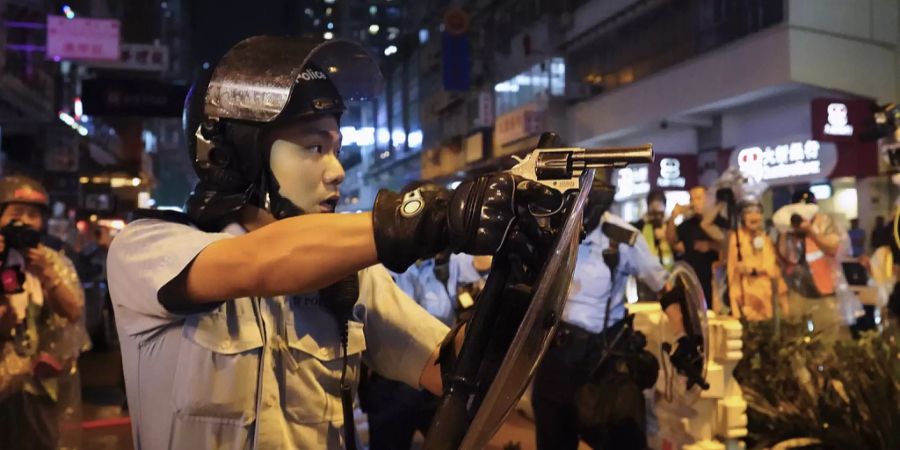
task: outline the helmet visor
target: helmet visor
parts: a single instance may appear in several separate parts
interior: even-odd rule
[[[346,102],[368,100],[381,94],[384,83],[378,64],[360,45],[350,41],[341,40],[321,41],[305,38],[258,36],[243,40],[227,52],[214,71],[207,91],[204,111],[206,116],[257,122],[271,122],[277,119],[284,111],[300,81],[310,77],[308,63],[322,69]]]

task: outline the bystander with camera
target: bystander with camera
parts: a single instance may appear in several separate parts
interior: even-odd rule
[[[0,285],[0,417],[0,448],[54,449],[67,446],[69,440],[77,442],[79,436],[61,430],[78,430],[80,405],[80,386],[76,362],[81,351],[87,344],[83,323],[84,295],[72,262],[62,253],[43,244],[49,198],[43,187],[37,181],[21,176],[10,176],[0,179]]]

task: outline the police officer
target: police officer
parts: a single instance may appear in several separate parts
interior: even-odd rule
[[[430,313],[451,327],[459,318],[460,314],[469,310],[473,304],[474,299],[482,287],[490,267],[489,262],[486,267],[476,268],[476,261],[481,263],[483,258],[461,253],[451,254],[447,252],[430,259],[418,262],[404,273],[397,275],[396,282],[406,293]]]
[[[585,212],[585,238],[580,245],[572,284],[556,337],[538,369],[534,383],[533,401],[535,413],[537,445],[539,449],[576,449],[581,438],[594,448],[613,449],[638,449],[646,447],[644,398],[641,391],[655,384],[658,368],[654,357],[645,351],[643,337],[632,330],[625,306],[624,295],[627,277],[634,276],[661,296],[661,301],[677,332],[682,331],[680,305],[674,304],[684,291],[666,288],[668,274],[634,227],[607,211],[613,199],[615,189],[597,174]]]
[[[112,242],[108,262],[109,284],[116,315],[136,447],[144,449],[338,448],[355,446],[352,430],[352,392],[361,358],[381,375],[438,393],[441,389],[437,350],[448,329],[399,290],[383,266],[397,272],[444,249],[474,253],[493,253],[520,207],[512,199],[560,201],[547,190],[507,174],[483,176],[464,183],[452,193],[441,189],[378,193],[372,213],[333,215],[334,211],[344,173],[338,158],[340,147],[339,119],[346,100],[372,98],[383,85],[377,65],[357,43],[259,36],[238,43],[219,61],[208,82],[197,82],[187,102],[186,121],[190,152],[199,180],[183,215],[155,213],[130,223]],[[330,296],[316,291],[345,278],[353,281]]]
[[[426,435],[440,399],[432,393],[383,377],[376,373],[370,373],[365,387],[360,389],[360,398],[369,423],[369,450],[410,449],[416,431]],[[486,275],[476,270],[473,256],[466,254],[453,254],[443,252],[433,258],[418,262],[403,273],[396,276],[398,286],[432,315],[451,327],[472,304],[472,300],[477,293],[472,291],[482,284]]]

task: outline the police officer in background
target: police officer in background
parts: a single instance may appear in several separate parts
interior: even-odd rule
[[[76,363],[79,354],[88,344],[83,324],[84,294],[72,263],[66,255],[45,245],[49,200],[47,192],[39,182],[24,176],[8,176],[0,179],[0,254],[3,290],[0,294],[0,448],[54,449],[78,444],[79,437],[73,430],[80,430],[80,385]]]
[[[660,295],[661,302],[677,334],[682,333],[681,301],[684,297],[683,289],[666,287],[669,275],[633,226],[607,211],[612,202],[615,190],[598,172],[584,214],[586,237],[579,246],[575,272],[557,335],[538,369],[534,382],[533,402],[535,413],[537,447],[542,450],[576,449],[581,438],[594,448],[613,449],[640,449],[646,447],[645,402],[642,391],[654,385],[658,372],[658,365],[652,354],[644,350],[644,336],[632,330],[625,306],[624,293],[628,277],[633,276]],[[690,345],[683,335],[678,341],[682,352],[689,351]]]
[[[209,80],[197,82],[187,101],[186,120],[190,155],[200,180],[187,202],[186,215],[146,211],[116,236],[108,253],[109,286],[115,310],[136,447],[141,449],[354,448],[352,400],[361,359],[383,376],[441,393],[440,367],[434,363],[448,329],[397,288],[386,269],[400,273],[416,261],[446,250],[483,254],[496,252],[508,227],[528,200],[558,206],[560,197],[544,187],[507,174],[485,175],[463,183],[452,193],[442,189],[418,189],[407,193],[379,192],[372,213],[333,215],[344,173],[338,158],[341,146],[339,120],[346,100],[377,96],[383,84],[378,66],[359,45],[347,41],[257,36],[238,43],[218,63]]]
[[[359,393],[363,409],[366,413],[369,425],[369,450],[410,449],[416,430],[423,435],[427,433],[439,403],[439,397],[426,390],[418,389],[384,377],[371,371]],[[416,302],[446,325],[452,326],[470,311],[478,291],[483,284],[489,265],[482,271],[476,269],[473,255],[442,252],[433,258],[417,262],[405,272],[394,276],[398,286]],[[481,264],[482,257],[478,257]]]

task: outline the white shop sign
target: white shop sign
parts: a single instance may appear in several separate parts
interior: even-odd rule
[[[660,161],[660,173],[657,179],[657,185],[661,188],[684,188],[686,185],[686,179],[681,174],[681,162],[675,158],[662,158]]]
[[[645,196],[650,191],[651,187],[649,180],[649,165],[641,165],[622,168],[616,171],[616,183],[614,183],[616,187],[616,193],[614,197],[615,201],[622,201],[635,196]]]
[[[745,176],[760,181],[764,181],[771,185],[778,185],[808,182],[827,178],[833,171],[837,163],[837,150],[833,143],[821,142],[814,140],[798,140],[774,145],[756,146],[740,148],[732,152],[730,160],[732,166],[736,166]]]
[[[845,103],[830,103],[827,107],[827,124],[824,125],[824,134],[838,136],[852,136],[854,127],[849,124],[848,113],[848,108]]]

